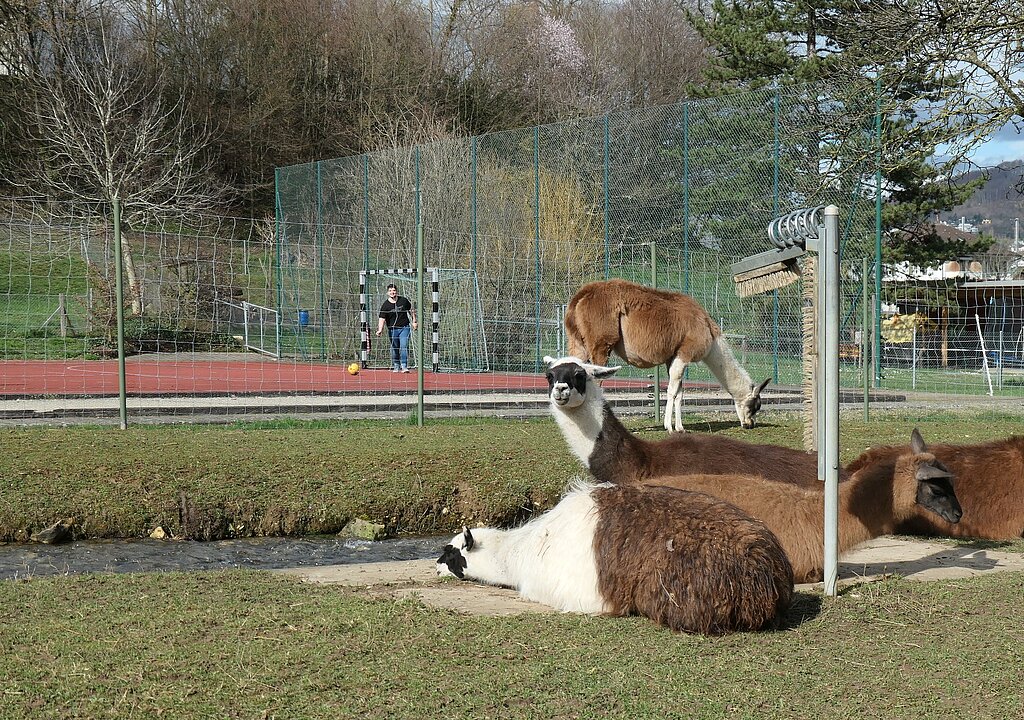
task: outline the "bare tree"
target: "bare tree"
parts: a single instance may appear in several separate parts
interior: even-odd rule
[[[847,27],[860,36],[850,59],[861,62],[866,58],[877,63],[886,86],[896,88],[911,86],[920,78],[942,90],[927,97],[910,97],[905,100],[920,109],[919,117],[948,143],[952,162],[957,163],[967,158],[975,146],[1008,124],[1024,132],[1024,2],[1013,0],[868,0],[859,5],[860,21]]]
[[[127,225],[155,217],[213,210],[223,199],[223,190],[211,179],[210,162],[205,153],[210,136],[204,127],[195,125],[184,115],[182,102],[167,103],[139,65],[133,62],[135,50],[113,5],[102,0],[80,4],[55,0],[40,19],[41,44],[45,49],[30,78],[37,100],[34,121],[39,151],[38,166],[27,182],[30,188],[53,199],[96,203],[107,208],[115,199],[121,201]],[[122,250],[133,314],[143,314],[144,304],[130,240],[123,237]]]

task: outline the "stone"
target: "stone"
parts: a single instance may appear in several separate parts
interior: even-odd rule
[[[152,539],[165,539],[169,537],[169,533],[163,527],[158,525],[154,529],[149,536]]]
[[[72,540],[71,523],[64,521],[58,521],[52,525],[37,532],[32,534],[30,539],[35,542],[46,544],[58,544],[68,542]]]
[[[369,540],[380,540],[388,537],[385,525],[370,522],[361,518],[357,518],[350,521],[337,535],[339,537]]]

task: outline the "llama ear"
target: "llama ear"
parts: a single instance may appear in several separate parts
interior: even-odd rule
[[[623,366],[600,367],[602,366],[591,366],[591,373],[595,379],[602,379],[613,376]]]
[[[555,362],[556,358],[553,357],[546,354],[543,358],[543,362],[549,366],[550,366]]]
[[[463,530],[464,538],[464,550],[469,551],[473,549],[475,542],[471,532],[468,527],[464,526]]]
[[[954,475],[940,463],[922,462],[918,468],[916,474],[917,481],[928,481],[943,478],[953,479]]]
[[[911,435],[911,449],[913,453],[918,454],[927,452],[927,447],[918,429],[914,428]]]
[[[756,387],[756,389],[752,387],[752,395],[759,396],[760,394],[771,380],[771,377],[767,377],[762,383]]]

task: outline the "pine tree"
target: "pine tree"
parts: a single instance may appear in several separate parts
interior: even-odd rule
[[[902,67],[887,67],[865,50],[872,29],[861,4],[847,0],[715,0],[709,16],[691,15],[694,26],[715,52],[703,86],[694,88],[695,94],[716,95],[747,87],[791,87],[808,85],[808,111],[820,118],[816,137],[808,142],[808,170],[814,173],[814,166],[853,170],[869,178],[879,166],[883,177],[883,228],[888,238],[887,259],[908,259],[924,265],[949,258],[953,254],[963,254],[965,249],[938,236],[930,220],[938,212],[964,202],[977,187],[977,183],[958,184],[949,181],[950,169],[933,160],[938,140],[919,119],[918,108],[936,99],[955,77],[938,83]],[[881,101],[881,147],[875,129],[877,98]],[[899,85],[887,86],[889,78],[899,78]],[[985,248],[984,240],[974,250]]]

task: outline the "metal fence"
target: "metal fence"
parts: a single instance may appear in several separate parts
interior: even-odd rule
[[[730,274],[731,262],[769,247],[765,229],[772,218],[798,207],[833,204],[840,207],[843,386],[979,397],[1021,397],[1024,360],[1019,257],[984,257],[981,268],[932,280],[878,268],[873,125],[845,132],[840,144],[822,120],[822,93],[809,88],[732,96],[277,169],[277,217],[272,221],[180,217],[172,224],[133,219],[125,225],[128,382],[133,416],[213,416],[320,411],[374,416],[409,413],[410,380],[375,369],[390,368],[390,347],[373,333],[387,282],[396,282],[402,295],[415,296],[418,244],[426,267],[436,269],[436,292],[417,308],[426,326],[426,369],[436,349],[439,372],[428,373],[427,400],[438,412],[516,413],[529,398],[540,399],[541,357],[565,351],[562,314],[573,293],[586,281],[616,276],[694,295],[720,324],[754,378],[772,377],[776,386],[801,386],[802,294],[798,285],[740,300]],[[0,411],[15,418],[30,397],[37,404],[24,415],[45,420],[64,417],[90,397],[110,398],[114,329],[113,225],[109,208],[56,208],[38,201],[11,201],[0,229],[0,354],[3,360]],[[687,377],[693,389],[718,386],[703,366],[691,366]],[[650,371],[629,370],[639,397],[650,393]],[[366,366],[353,376],[344,370],[353,361]]]

